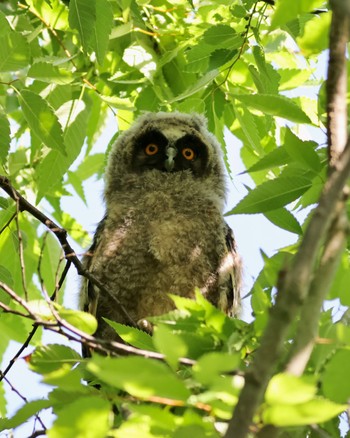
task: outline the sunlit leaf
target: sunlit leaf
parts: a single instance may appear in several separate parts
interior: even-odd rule
[[[35,400],[28,402],[28,401],[16,412],[14,416],[8,419],[4,418],[0,419],[0,430],[10,429],[18,427],[20,425],[33,416],[39,413],[43,409],[49,408],[51,404],[49,400]]]
[[[108,401],[96,396],[81,397],[71,403],[67,403],[59,410],[59,414],[52,427],[47,434],[49,438],[105,438],[108,434],[109,429],[112,421],[111,406]]]
[[[99,379],[108,384],[114,387],[122,389],[134,396],[146,399],[156,397],[179,400],[185,402],[189,395],[189,391],[185,386],[165,364],[157,361],[139,357],[131,357],[115,359],[116,358],[104,358],[96,356],[87,364],[87,369]],[[157,376],[156,380],[153,376]]]
[[[62,129],[57,117],[47,102],[39,95],[27,90],[22,90],[19,98],[24,115],[31,129],[45,145],[60,152],[62,157],[65,155],[65,148]]]
[[[306,178],[299,178],[296,180],[291,177],[281,177],[265,182],[251,191],[229,212],[225,215],[236,214],[251,214],[271,211],[282,207],[295,200],[304,193],[311,187],[311,181]]]
[[[317,398],[315,399],[304,403],[296,404],[280,404],[267,407],[262,416],[264,423],[281,427],[286,426],[295,426],[312,424],[317,423],[322,423],[327,421],[338,415],[347,408],[347,404],[340,405],[325,399]]]
[[[274,95],[258,94],[250,95],[242,94],[240,95],[233,95],[234,98],[242,102],[249,107],[261,111],[262,113],[283,118],[298,123],[311,123],[310,119],[300,107],[290,99],[284,96],[278,95],[279,96]]]
[[[152,337],[144,331],[109,320],[106,317],[105,320],[116,332],[124,341],[133,346],[145,350],[149,350],[153,351],[154,347]]]
[[[96,0],[89,0],[88,2],[84,0],[71,0],[69,6],[69,23],[71,27],[77,29],[79,32],[84,50],[88,51],[90,42],[92,38],[95,31],[94,27],[96,19]],[[103,11],[98,15],[104,16]]]
[[[68,364],[71,369],[80,359],[81,361],[81,356],[74,350],[67,346],[63,345],[55,344],[50,345],[42,346],[37,347],[31,355],[30,360],[30,368],[34,371],[41,374],[46,374],[56,370],[62,367],[63,365]]]

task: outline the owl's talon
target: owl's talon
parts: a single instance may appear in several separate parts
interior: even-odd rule
[[[137,321],[137,325],[139,329],[144,331],[150,335],[154,334],[153,333],[153,324],[148,321],[145,319],[139,319],[141,320]]]

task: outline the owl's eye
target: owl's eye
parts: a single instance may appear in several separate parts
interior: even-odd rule
[[[156,155],[159,150],[159,148],[156,144],[152,143],[151,143],[146,146],[145,151],[146,155],[151,156]]]
[[[182,149],[182,154],[185,159],[189,161],[193,161],[196,157],[196,154],[194,150],[188,147]]]

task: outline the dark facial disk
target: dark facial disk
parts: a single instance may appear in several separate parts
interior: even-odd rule
[[[201,142],[195,135],[188,134],[177,140],[174,144],[170,144],[164,135],[159,131],[153,130],[147,132],[137,139],[135,146],[132,162],[132,167],[133,171],[141,173],[148,170],[156,169],[165,172],[173,172],[189,170],[197,177],[202,176],[205,172],[208,159],[208,154],[206,145]]]

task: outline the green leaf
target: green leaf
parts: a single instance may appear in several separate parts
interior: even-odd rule
[[[226,353],[212,352],[202,356],[193,367],[193,372],[196,379],[200,382],[205,385],[210,385],[214,383],[219,378],[221,374],[225,373],[229,373],[237,370],[240,364],[240,358],[239,354],[234,355]]]
[[[34,371],[41,374],[47,374],[60,368],[64,365],[68,364],[70,369],[73,366],[82,359],[80,355],[74,350],[69,347],[64,345],[55,344],[51,344],[37,347],[31,355],[30,360],[30,368]]]
[[[236,94],[231,97],[233,97],[251,108],[261,111],[262,113],[283,118],[298,123],[311,123],[310,119],[300,107],[290,99],[284,96],[278,95],[262,94],[242,95],[244,94],[236,95]]]
[[[350,383],[346,372],[349,368],[345,365],[350,363],[350,350],[346,349],[342,349],[337,351],[326,366],[326,369],[322,377],[322,386],[324,394],[331,399],[337,402],[344,403],[348,401],[350,396]]]
[[[35,135],[41,140],[43,144],[50,148],[57,150],[62,154],[65,154],[65,147],[63,137],[62,128],[57,117],[48,103],[39,95],[27,90],[22,90],[19,96],[19,100],[23,111],[24,116],[29,126]]]
[[[95,333],[97,329],[97,320],[92,314],[81,311],[61,308],[58,312],[60,317],[66,320],[70,324],[82,331],[86,333],[91,335]]]
[[[210,71],[199,79],[197,83],[193,86],[187,89],[186,91],[175,98],[168,101],[168,103],[173,103],[183,99],[187,98],[200,91],[201,91],[216,78],[219,74],[219,70],[215,69],[211,71]]]
[[[287,152],[285,146],[281,146],[275,149],[274,149],[269,153],[263,157],[253,165],[248,168],[246,172],[250,173],[263,170],[270,169],[274,167],[277,167],[288,164],[291,160],[290,156]]]
[[[329,42],[329,31],[332,13],[330,12],[324,13],[315,16],[305,24],[304,31],[302,36],[297,38],[297,42],[305,55],[305,56],[309,56],[315,54],[317,54],[328,48]]]
[[[307,425],[317,423],[322,423],[327,421],[338,415],[348,408],[346,404],[340,405],[325,399],[318,398],[318,399],[311,400],[305,403],[295,404],[277,404],[267,407],[264,411],[262,416],[264,424],[272,424],[278,427]]]
[[[97,60],[100,65],[103,65],[105,60],[105,55],[108,47],[109,41],[109,36],[112,30],[113,24],[113,13],[110,2],[107,0],[98,0],[96,7],[96,23],[93,29],[93,34],[91,44],[96,54]]]
[[[163,363],[148,359],[139,357],[114,358],[94,356],[87,364],[87,370],[89,371],[102,381],[112,386],[123,390],[136,397],[147,399],[153,397],[159,397],[179,400],[185,402],[191,393],[169,368]]]
[[[89,110],[85,105],[83,101],[78,101],[74,100],[65,103],[59,110],[63,113],[62,122],[69,127],[65,131],[64,139],[67,149],[67,156],[62,156],[62,154],[55,150],[50,151],[46,157],[37,165],[36,173],[38,189],[37,202],[45,195],[53,193],[60,183],[70,166],[79,154],[85,138],[87,121]]]
[[[39,80],[44,82],[60,84],[62,85],[70,83],[74,80],[73,76],[70,71],[65,70],[61,69],[54,65],[50,62],[44,62],[40,61],[35,63],[30,67],[28,72],[28,76]]]
[[[172,368],[175,369],[177,368],[179,359],[182,357],[187,357],[188,349],[183,339],[175,334],[173,333],[171,329],[164,325],[160,325],[155,328],[154,335],[153,334],[154,344],[160,353],[164,354],[167,361]]]
[[[274,29],[298,17],[300,14],[311,11],[319,7],[323,6],[324,0],[293,0],[292,2],[289,0],[278,0],[276,3],[275,13],[272,17],[271,28]]]
[[[26,39],[20,34],[12,31],[0,37],[0,72],[4,72],[17,71],[27,67],[30,59],[30,49]]]
[[[245,136],[247,141],[245,143],[246,147],[250,147],[253,152],[263,153],[263,149],[261,145],[261,141],[258,130],[256,126],[254,118],[246,106],[242,105],[237,105],[234,109],[235,114],[240,124],[242,130]]]
[[[300,235],[303,233],[301,226],[297,220],[290,211],[284,208],[279,209],[270,211],[264,213],[265,217],[269,220],[274,224],[281,228],[293,233]]]
[[[311,186],[311,181],[304,177],[299,177],[297,181],[294,177],[279,177],[265,182],[248,193],[230,212],[226,213],[226,216],[233,214],[246,214],[263,213],[283,207],[291,202],[295,200],[308,190]]]
[[[276,405],[283,404],[298,404],[307,402],[313,399],[316,394],[317,390],[315,379],[314,377],[299,377],[286,373],[281,373],[272,377],[267,388],[265,395],[265,400],[269,405],[276,404]]]
[[[293,160],[297,162],[301,165],[308,170],[311,170],[317,173],[321,170],[321,165],[320,160],[315,150],[317,146],[317,143],[310,141],[303,141],[294,134],[291,130],[287,128],[284,140],[284,146],[287,152]]]
[[[26,422],[28,419],[37,414],[43,409],[45,409],[51,406],[51,402],[48,400],[35,400],[33,401],[27,402],[24,406],[20,408],[12,418],[8,419],[4,418],[0,419],[0,430],[2,431],[6,429],[12,429],[17,427]]]
[[[133,346],[145,350],[149,350],[154,351],[155,349],[153,343],[152,336],[141,330],[112,321],[106,318],[104,319],[116,332],[124,341]]]
[[[77,29],[80,35],[81,40],[84,51],[86,52],[88,51],[90,42],[95,31],[96,11],[96,0],[71,0],[69,6],[69,23],[71,27]],[[101,25],[102,24],[104,15],[103,12],[99,13]]]
[[[214,45],[216,50],[220,48],[226,48],[232,50],[241,46],[243,40],[242,36],[235,31],[232,27],[224,24],[219,24],[217,25],[211,26],[204,32],[203,37],[204,42],[210,45]]]
[[[47,432],[47,436],[50,438],[105,438],[108,434],[109,429],[112,425],[111,405],[108,401],[96,396],[85,397],[79,398],[71,403],[66,403],[63,408],[57,412],[57,418],[52,426]]]
[[[4,114],[0,112],[0,161],[4,164],[9,151],[10,145],[10,126],[9,122],[7,118]]]

